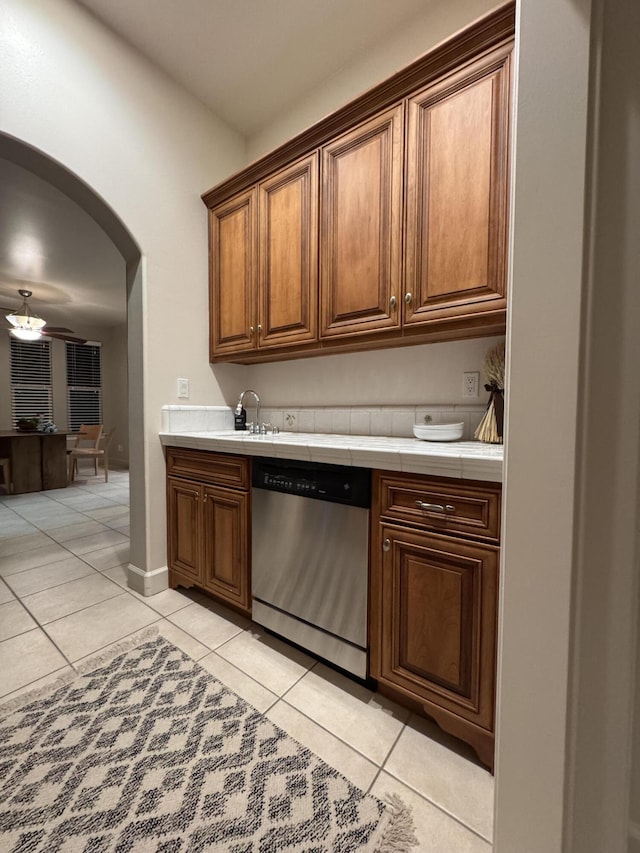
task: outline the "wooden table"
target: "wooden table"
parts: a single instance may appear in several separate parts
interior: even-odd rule
[[[0,431],[0,457],[9,457],[11,465],[11,474],[14,494],[19,494],[66,487],[68,483],[67,474],[67,451],[66,432],[48,433],[12,431]]]

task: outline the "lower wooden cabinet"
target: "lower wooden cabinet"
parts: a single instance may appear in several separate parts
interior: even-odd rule
[[[247,459],[223,454],[167,448],[168,559],[170,587],[183,586],[197,586],[209,592],[219,600],[246,614],[251,612],[249,541],[249,463]]]
[[[374,480],[374,514],[372,528],[370,618],[370,675],[377,680],[380,691],[404,704],[433,718],[442,728],[473,746],[482,762],[493,769],[499,549],[495,538],[497,531],[484,527],[472,538],[457,533],[469,508],[474,486],[467,481],[461,483],[460,504],[456,505],[456,481],[411,475],[375,473]],[[477,484],[477,506],[499,507],[499,484]],[[403,523],[399,495],[414,495],[413,505],[405,504],[408,521]],[[447,494],[446,502],[436,502],[438,493]]]

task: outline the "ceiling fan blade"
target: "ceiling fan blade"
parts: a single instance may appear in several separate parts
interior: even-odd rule
[[[84,344],[87,342],[87,339],[80,338],[69,334],[53,332],[45,330],[41,336],[44,337],[54,338],[73,343]]]
[[[47,323],[46,329],[43,330],[44,333],[50,333],[48,332],[57,333],[65,333],[74,334],[72,330],[66,327],[50,326]]]

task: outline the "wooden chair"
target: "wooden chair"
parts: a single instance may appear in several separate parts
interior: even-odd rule
[[[68,451],[69,483],[74,481],[77,470],[77,464],[79,459],[94,459],[94,470],[96,477],[98,472],[98,458],[104,455],[104,451],[100,447],[100,443],[103,433],[103,425],[86,425],[82,424],[77,435],[75,445]]]
[[[9,458],[0,458],[0,469],[3,473],[3,481],[2,485],[6,488],[7,493],[10,494],[13,492],[13,486],[11,476],[11,464]]]
[[[98,445],[95,449],[90,447],[85,449],[79,447],[75,456],[75,464],[77,469],[78,459],[93,459],[95,466],[96,476],[98,472],[98,459],[102,456],[104,471],[104,479],[105,483],[109,483],[109,449],[111,446],[111,440],[116,429],[114,426],[107,432],[103,432],[98,441]],[[75,449],[70,452],[72,456],[74,455]],[[102,446],[99,445],[101,440]]]

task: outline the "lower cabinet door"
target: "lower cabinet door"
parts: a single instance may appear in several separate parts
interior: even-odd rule
[[[248,493],[205,486],[203,502],[204,587],[215,595],[249,614],[251,608],[248,551]]]
[[[494,731],[494,711],[498,548],[434,535],[381,525],[379,574],[374,583],[373,605],[378,610],[372,614],[372,675],[412,699],[421,702],[426,712],[439,721],[438,711],[469,721],[486,730]]]
[[[168,478],[168,510],[169,529],[168,533],[169,569],[178,573],[197,583],[202,583],[203,578],[202,571],[200,510],[202,498],[202,486],[173,478]]]

